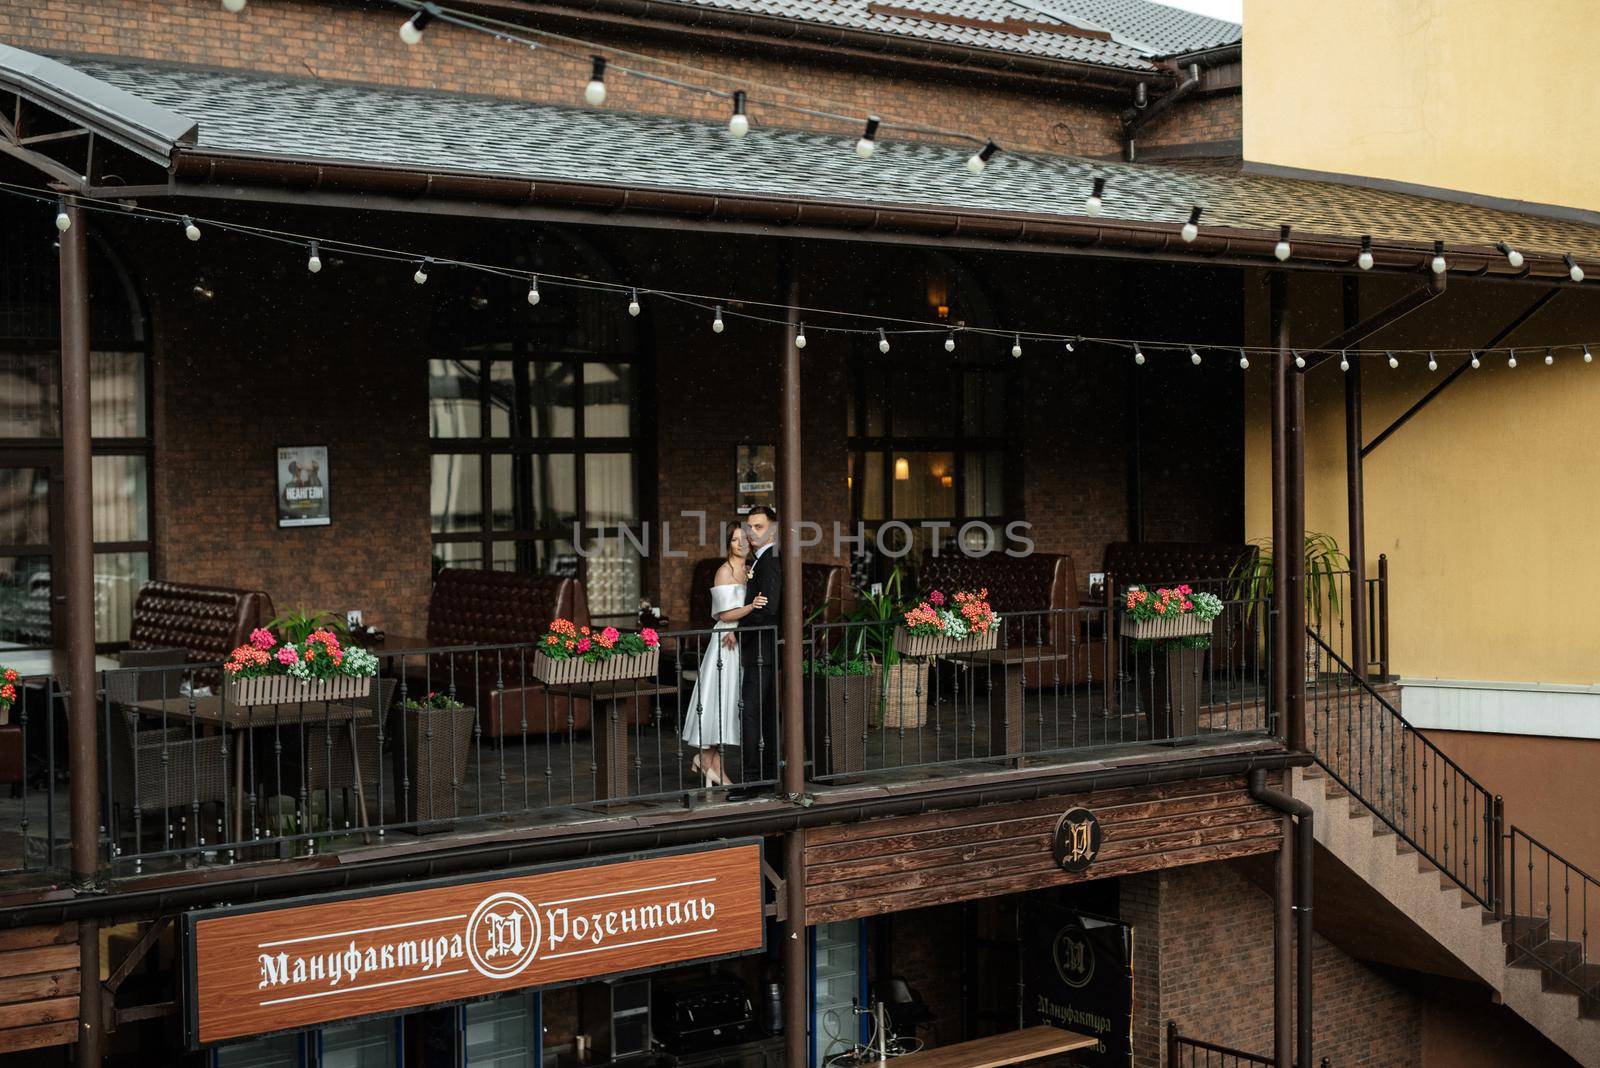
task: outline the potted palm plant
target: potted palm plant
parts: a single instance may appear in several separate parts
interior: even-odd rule
[[[1334,537],[1325,533],[1306,531],[1304,540],[1305,600],[1307,632],[1304,642],[1304,663],[1307,681],[1314,683],[1321,669],[1322,657],[1318,638],[1322,635],[1324,625],[1342,621],[1344,597],[1341,587],[1341,577],[1350,573],[1350,561]],[[1253,542],[1260,549],[1254,560],[1245,559],[1235,566],[1231,578],[1231,585],[1240,599],[1261,602],[1271,598],[1274,593],[1275,572],[1273,545],[1271,539],[1258,539]]]

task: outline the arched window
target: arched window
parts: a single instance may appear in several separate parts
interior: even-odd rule
[[[51,595],[52,582],[61,574],[64,555],[61,500],[62,438],[59,369],[59,279],[56,247],[42,235],[53,233],[51,207],[10,204],[4,210],[6,230],[18,234],[40,235],[38,240],[11,241],[0,263],[0,538],[0,640],[34,646],[58,645],[63,621]],[[108,645],[126,640],[134,597],[150,574],[152,548],[150,515],[153,450],[147,334],[141,302],[126,272],[100,240],[90,241],[91,403],[96,641]]]
[[[593,617],[630,615],[638,611],[644,562],[619,528],[639,539],[646,516],[641,462],[644,374],[625,300],[615,294],[546,286],[536,307],[529,307],[524,294],[467,280],[461,300],[444,302],[458,311],[440,327],[428,365],[432,459],[431,490],[434,567],[480,567],[583,577]],[[530,269],[591,276],[597,273],[592,252],[560,234],[547,231],[544,245],[535,249]]]

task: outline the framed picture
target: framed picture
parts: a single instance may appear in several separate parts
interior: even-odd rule
[[[278,524],[280,528],[330,525],[328,447],[324,446],[291,446],[277,448],[277,504]]]
[[[775,444],[749,444],[736,445],[736,513],[746,516],[755,505],[766,505],[776,507],[775,486]]]

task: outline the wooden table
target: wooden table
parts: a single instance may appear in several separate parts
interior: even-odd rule
[[[618,713],[618,705],[633,699],[654,699],[677,692],[676,687],[662,684],[655,678],[628,679],[545,687],[549,693],[560,695],[570,700],[587,700],[591,703],[590,728],[596,772],[595,792],[597,801],[622,800],[628,797],[630,764],[628,726]]]
[[[1014,1032],[991,1036],[967,1042],[930,1049],[888,1060],[861,1062],[886,1068],[1003,1068],[1065,1053],[1095,1047],[1100,1040],[1094,1037],[1049,1026],[1036,1026]]]
[[[39,649],[18,649],[16,650],[0,650],[0,668],[11,668],[17,671],[26,685],[41,685],[45,676],[61,678],[68,671],[68,656],[64,650]],[[93,669],[97,672],[116,669],[119,665],[118,660],[110,656],[95,655]]]
[[[1045,652],[1038,648],[1008,648],[948,654],[947,658],[987,674],[992,687],[995,672],[1001,673],[1002,697],[998,703],[991,698],[988,702],[990,747],[998,741],[1004,746],[1003,752],[991,752],[990,756],[1020,759],[1023,755],[1025,731],[1024,685],[1027,665],[1069,661],[1073,658],[1071,653]]]
[[[177,697],[144,701],[131,706],[135,711],[168,727],[190,721],[200,726],[225,729],[236,736],[230,743],[233,750],[233,838],[236,843],[243,843],[243,814],[245,798],[245,736],[250,730],[276,727],[319,726],[368,721],[375,715],[370,702],[364,705],[335,702],[298,702],[285,704],[247,706],[224,702],[219,695],[199,697]],[[365,796],[357,773],[356,789],[358,799],[364,811]],[[352,752],[353,765],[359,770],[359,753]]]

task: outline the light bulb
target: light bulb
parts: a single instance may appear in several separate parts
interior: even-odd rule
[[[56,228],[60,233],[64,233],[68,231],[72,225],[70,216],[68,214],[64,200],[58,200],[58,210],[54,222]]]
[[[1481,361],[1479,355],[1476,351],[1472,351],[1470,359],[1470,364],[1473,369],[1479,369],[1481,366]]]
[[[1193,206],[1190,215],[1180,232],[1182,239],[1185,243],[1192,243],[1198,237],[1198,225],[1202,210],[1199,206]]]
[[[944,348],[946,352],[954,352],[956,348],[956,341],[953,332],[950,332],[944,342]]]
[[[541,295],[539,289],[537,276],[530,276],[527,294],[527,301],[530,306],[536,306],[541,301]]]
[[[807,339],[804,330],[804,324],[800,323],[794,341],[796,349],[804,349],[807,345]]]
[[[1593,363],[1593,357],[1588,346],[1584,344],[1583,349],[1583,359],[1586,364]]]
[[[1248,370],[1249,366],[1250,366],[1248,358],[1243,348],[1240,349],[1239,364],[1240,370]]]
[[[1397,369],[1399,366],[1399,362],[1396,356],[1391,352],[1387,353],[1388,359],[1388,364],[1391,369]]]
[[[744,91],[736,91],[733,95],[733,113],[729,120],[728,127],[731,135],[736,138],[742,138],[748,134],[750,127],[750,121],[745,111],[746,95]]]
[[[1434,352],[1430,350],[1427,365],[1428,370],[1432,372],[1437,370],[1437,363]]]
[[[190,216],[184,216],[182,220],[185,236],[192,242],[196,242],[200,240],[202,235],[201,231]]]
[[[720,334],[724,331],[725,325],[722,316],[720,305],[715,308],[712,326],[713,332]]]
[[[227,12],[236,14],[242,12],[247,5],[247,0],[222,0],[222,8]]]
[[[1341,351],[1340,362],[1339,366],[1342,372],[1348,372],[1350,369],[1350,363],[1346,352]]]
[[[1544,359],[1545,366],[1553,365],[1554,359],[1552,348],[1547,347]]]
[[[1306,365],[1305,359],[1296,351],[1292,350],[1294,362],[1297,369],[1304,369]]]
[[[1447,269],[1447,263],[1445,257],[1437,254],[1430,260],[1430,268],[1434,274],[1443,274]]]
[[[1200,354],[1192,345],[1190,348],[1190,353],[1191,363],[1196,366],[1199,366],[1202,362],[1202,358]]]
[[[990,159],[998,150],[998,146],[992,141],[987,141],[983,147],[968,158],[965,164],[970,173],[977,175],[983,173]]]
[[[876,147],[876,134],[881,121],[877,116],[869,116],[866,121],[863,133],[856,143],[855,152],[861,159],[867,159],[874,154]]]
[[[425,259],[418,267],[413,276],[414,282],[419,285],[424,285],[428,280],[428,265],[432,262],[431,259]]]
[[[418,44],[422,40],[424,28],[433,20],[433,13],[425,7],[416,11],[410,19],[403,23],[399,30],[399,34],[403,42],[411,46]]]
[[[1495,248],[1505,255],[1509,266],[1514,269],[1520,269],[1525,262],[1523,254],[1505,242],[1496,242]]]
[[[1013,358],[1020,358],[1022,354],[1022,347],[1020,343],[1020,335],[1014,336],[1014,343],[1011,349],[1011,354]]]
[[[1096,177],[1093,181],[1092,193],[1086,198],[1085,207],[1086,214],[1093,216],[1099,216],[1103,207],[1103,197],[1106,181],[1105,177]]]
[[[1137,366],[1143,366],[1146,361],[1146,357],[1140,348],[1136,345],[1134,355],[1134,361]]]
[[[1363,250],[1358,257],[1358,265],[1363,270],[1370,270],[1374,264],[1374,258],[1371,252]]]
[[[890,343],[883,329],[880,327],[878,331],[879,337],[878,347],[880,352],[886,354],[890,351],[891,347]]]
[[[607,92],[604,77],[605,73],[606,61],[604,57],[596,55],[592,57],[592,72],[590,81],[585,85],[585,100],[590,106],[599,107],[605,103]]]
[[[1074,344],[1071,340],[1066,340],[1065,345],[1066,351],[1070,353],[1075,351]]]
[[[1582,282],[1585,276],[1585,272],[1582,268],[1569,253],[1562,258],[1569,268],[1569,277],[1574,282]]]
[[[323,264],[319,252],[319,246],[317,241],[314,240],[310,242],[308,258],[306,263],[307,269],[310,273],[317,273],[321,271]]]
[[[1508,367],[1514,369],[1518,365],[1514,348],[1510,353],[1508,359]]]
[[[630,300],[627,309],[629,315],[636,318],[641,312],[641,306],[639,302],[637,290],[635,289],[630,292]]]
[[[1274,247],[1274,255],[1280,262],[1288,259],[1292,251],[1289,241],[1291,227],[1287,225],[1281,225],[1279,239]]]

